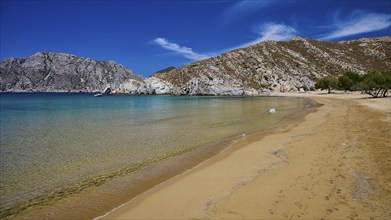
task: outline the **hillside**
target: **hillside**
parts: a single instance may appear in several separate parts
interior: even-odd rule
[[[119,64],[112,61],[103,62],[64,53],[42,52],[26,58],[11,58],[0,62],[0,91],[19,92],[103,92],[109,89],[114,93],[145,94],[198,95],[260,95],[273,92],[297,91],[306,88],[312,88],[318,78],[328,75],[340,75],[347,71],[352,71],[362,74],[377,70],[391,70],[391,37],[367,38],[357,40],[336,42],[328,42],[296,37],[290,40],[280,42],[268,41],[239,49],[214,57],[186,65],[180,68],[171,67],[164,69],[145,79]]]
[[[0,64],[0,91],[23,92],[103,92],[108,89],[113,90],[120,90],[125,91],[129,86],[138,87],[142,84],[143,78],[135,74],[130,70],[112,61],[103,62],[64,53],[41,52],[26,58],[12,58],[4,60]],[[122,84],[127,81],[126,85]]]
[[[291,40],[282,42],[268,41],[236,50],[208,59],[186,65],[181,68],[166,72],[153,74],[153,77],[160,78],[170,89],[170,93],[180,95],[255,95],[272,92],[296,91],[304,87],[310,88],[314,86],[315,80],[326,75],[339,75],[347,71],[354,71],[362,74],[376,70],[391,70],[391,37],[371,38],[350,41],[328,42],[296,37]]]

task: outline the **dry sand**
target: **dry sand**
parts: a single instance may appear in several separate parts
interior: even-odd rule
[[[194,168],[163,183],[140,195],[104,217],[104,219],[273,219],[325,219],[368,218],[391,219],[391,142],[390,138],[391,126],[390,116],[391,112],[391,99],[363,99],[366,95],[352,94],[317,95],[313,94],[294,94],[294,96],[310,96],[322,105],[317,111],[306,116],[304,121],[293,127],[261,138],[256,135],[243,138],[226,150]]]

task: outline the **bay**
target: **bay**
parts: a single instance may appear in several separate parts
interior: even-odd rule
[[[37,198],[52,198],[54,192],[102,175],[114,178],[128,166],[135,164],[144,164],[182,153],[215,142],[268,129],[276,125],[287,116],[303,110],[308,103],[306,99],[277,97],[242,97],[134,96],[109,96],[95,97],[91,94],[45,93],[0,93],[0,163],[1,167],[0,190],[1,201],[0,206],[1,213],[6,213],[10,210],[16,210],[25,202],[32,203]],[[278,111],[273,115],[267,111],[272,107]]]

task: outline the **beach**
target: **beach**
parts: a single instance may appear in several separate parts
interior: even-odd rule
[[[302,120],[266,134],[256,134],[243,137],[221,152],[195,167],[160,184],[145,192],[100,218],[105,219],[258,219],[342,219],[350,218],[357,219],[367,218],[389,219],[391,215],[391,159],[390,120],[391,98],[367,99],[369,96],[356,93],[350,94],[307,94],[278,94],[285,96],[296,96],[313,98],[320,105],[316,111],[309,114]]]
[[[91,94],[41,93],[30,94],[18,93],[14,94],[1,94],[0,160],[1,166],[0,219],[27,219],[91,219],[104,214],[157,185],[192,168],[226,148],[234,141],[260,131],[268,131],[304,117],[312,108],[313,102],[305,98],[277,97],[263,97],[137,96],[104,96],[98,99]],[[271,107],[280,109],[275,115],[267,113]]]

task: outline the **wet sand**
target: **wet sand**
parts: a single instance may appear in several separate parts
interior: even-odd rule
[[[249,218],[254,219],[319,219],[374,218],[389,219],[391,215],[391,144],[390,136],[391,128],[390,116],[391,112],[391,99],[364,99],[369,96],[354,93],[326,95],[310,94],[282,94],[286,96],[298,96],[311,97],[322,105],[316,112],[308,114],[302,122],[290,128],[265,136],[246,136],[219,154],[186,172],[158,185],[118,208],[102,218],[107,219],[241,219]]]

